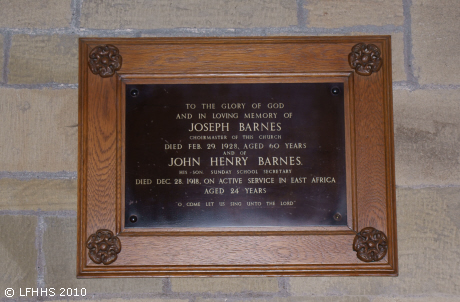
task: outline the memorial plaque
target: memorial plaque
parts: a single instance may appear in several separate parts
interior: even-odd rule
[[[347,225],[344,104],[343,83],[266,83],[262,84],[174,84],[126,85],[126,156],[125,227],[198,227]]]
[[[398,273],[396,229],[390,36],[358,36],[354,37],[135,38],[81,38],[79,48],[79,131],[77,276],[81,278],[114,277],[237,276],[387,275],[394,276]]]

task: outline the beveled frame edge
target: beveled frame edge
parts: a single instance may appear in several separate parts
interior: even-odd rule
[[[351,266],[344,266],[334,265],[327,269],[327,265],[297,266],[251,266],[247,265],[243,267],[227,266],[224,271],[222,266],[209,266],[205,268],[201,267],[194,268],[190,266],[184,267],[175,266],[158,268],[156,267],[146,267],[142,270],[135,266],[118,269],[112,265],[109,265],[100,270],[93,269],[80,272],[77,276],[79,278],[106,278],[129,277],[158,277],[162,278],[175,277],[339,277],[362,276],[395,277],[399,274],[389,265],[381,266],[369,265],[367,266],[361,265],[359,271]]]
[[[142,45],[169,44],[223,44],[231,42],[238,44],[252,44],[257,41],[260,44],[287,43],[305,42],[312,43],[349,42],[353,40],[356,45],[357,41],[366,42],[366,44],[384,43],[391,39],[391,35],[360,35],[358,36],[246,36],[224,37],[139,37],[134,38],[112,37],[80,37],[78,41],[87,45],[92,44],[112,44],[116,46],[117,43],[121,43],[125,45],[134,44],[138,44],[142,41]],[[351,52],[351,48],[347,50]]]
[[[101,267],[95,266],[89,267],[85,266],[86,252],[84,247],[86,227],[82,220],[86,220],[86,203],[82,199],[82,195],[86,194],[85,187],[87,179],[84,172],[86,165],[83,161],[85,154],[85,126],[84,122],[86,114],[82,103],[83,98],[88,96],[86,85],[79,85],[79,147],[78,155],[79,159],[78,170],[78,219],[77,276],[85,278],[102,277],[127,277],[137,276],[141,277],[150,276],[164,277],[175,276],[251,276],[255,275],[278,276],[332,276],[336,275],[347,276],[365,275],[370,276],[398,276],[397,254],[395,188],[394,161],[394,142],[391,138],[393,137],[392,100],[391,69],[391,36],[361,36],[357,37],[286,37],[264,38],[257,37],[241,38],[185,38],[180,40],[168,38],[141,38],[129,43],[127,39],[119,38],[114,39],[104,38],[80,38],[79,49],[79,74],[80,84],[84,82],[88,72],[85,68],[86,62],[81,58],[86,58],[88,53],[85,47],[88,43],[97,42],[102,43],[109,41],[114,44],[120,42],[127,44],[139,43],[140,39],[147,44],[167,43],[176,44],[186,41],[193,43],[213,43],[234,40],[246,45],[258,39],[259,43],[267,43],[305,41],[320,43],[325,42],[333,42],[348,41],[352,38],[360,41],[383,43],[382,52],[385,60],[383,64],[384,76],[384,112],[386,196],[386,206],[387,212],[386,229],[389,240],[388,262],[369,265],[359,265],[360,269],[356,270],[356,265],[333,265],[333,272],[326,265],[272,266],[274,271],[265,267],[259,271],[260,266],[244,266],[254,271],[240,271],[237,266],[229,266],[227,271],[219,273],[210,267],[203,269],[175,266],[172,271],[166,267],[159,269],[133,267],[137,272],[127,271],[130,267],[119,268],[115,266]]]
[[[385,164],[386,176],[386,194],[387,198],[386,202],[387,208],[387,229],[385,233],[390,243],[387,254],[388,263],[392,266],[395,272],[394,276],[397,276],[399,271],[398,262],[397,226],[396,205],[396,192],[395,169],[394,132],[393,112],[392,73],[391,36],[384,36],[383,43],[386,47],[383,47],[384,62],[382,68],[385,72],[384,83],[384,115],[385,147]]]
[[[76,261],[77,277],[82,275],[86,258],[85,251],[82,247],[86,241],[83,238],[83,234],[86,234],[86,218],[83,216],[86,208],[86,198],[83,202],[83,196],[85,195],[86,181],[86,175],[84,172],[85,166],[83,160],[85,156],[84,152],[86,145],[86,140],[84,136],[86,132],[84,120],[85,115],[83,103],[86,96],[86,85],[82,85],[87,75],[88,70],[84,67],[87,65],[83,63],[88,54],[86,50],[85,43],[82,39],[79,39],[79,57],[78,62],[79,74],[78,97],[78,156],[77,199],[77,257]]]

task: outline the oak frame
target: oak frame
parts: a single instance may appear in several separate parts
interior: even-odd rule
[[[354,37],[187,38],[81,38],[79,45],[79,132],[77,274],[81,278],[112,277],[223,276],[282,276],[335,275],[345,276],[368,275],[396,276],[398,272],[397,254],[392,105],[391,56],[391,36],[358,36]],[[126,83],[233,83],[288,82],[326,82],[333,80],[345,84],[345,103],[348,227],[219,228],[165,229],[127,229],[123,227],[124,195],[124,100]],[[359,232],[369,227],[382,231],[387,237],[387,252],[380,261],[364,262],[353,250],[353,243]],[[87,242],[99,230],[110,230],[122,248],[108,261],[97,264],[88,253]],[[349,54],[360,42],[372,50],[374,45],[381,53],[381,67],[366,70],[355,68]],[[108,69],[106,62],[95,67],[88,63],[90,56],[99,46],[107,47],[98,54],[111,51]]]

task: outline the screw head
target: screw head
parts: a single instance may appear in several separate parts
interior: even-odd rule
[[[137,222],[137,216],[135,215],[131,215],[129,219],[131,223],[133,223]]]
[[[139,95],[139,91],[136,89],[132,89],[130,92],[131,96],[133,97],[137,97]]]
[[[340,221],[342,219],[342,215],[340,213],[336,213],[333,217],[334,220],[336,221]]]
[[[337,87],[332,87],[331,89],[331,93],[334,95],[339,95],[340,93],[340,89]]]

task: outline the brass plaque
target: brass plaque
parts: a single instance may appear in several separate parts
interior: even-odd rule
[[[250,83],[246,84],[162,84],[126,85],[125,227],[249,227],[282,226],[331,226],[347,224],[344,106],[343,83]]]

